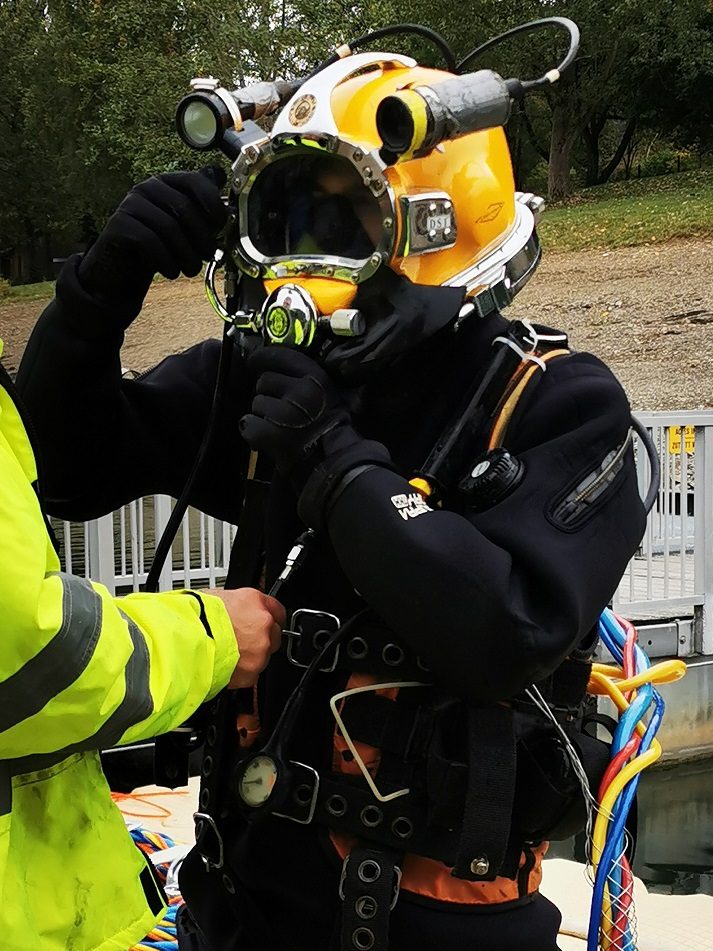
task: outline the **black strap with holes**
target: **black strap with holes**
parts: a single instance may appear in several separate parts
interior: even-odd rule
[[[390,914],[397,900],[401,876],[400,865],[402,853],[378,850],[356,845],[345,859],[340,887],[340,896],[343,900],[340,951],[388,951]]]
[[[252,707],[253,691],[249,689],[236,691],[223,690],[210,704],[202,771],[196,827],[196,846],[204,861],[207,871],[223,868],[223,858],[225,817],[220,808],[227,794],[233,765],[232,753],[236,744],[235,722],[243,704]],[[235,540],[225,587],[257,586],[263,559],[265,516],[268,482],[254,478],[247,481],[243,511],[240,521],[240,530]],[[232,821],[237,823],[237,818],[232,815]]]

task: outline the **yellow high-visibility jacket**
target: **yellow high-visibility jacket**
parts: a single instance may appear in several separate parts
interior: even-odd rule
[[[234,632],[222,602],[215,597],[177,592],[112,597],[104,587],[61,572],[35,489],[37,473],[33,452],[5,371],[0,374],[0,947],[6,951],[125,951],[147,933],[164,910],[163,900],[143,857],[132,842],[102,774],[98,749],[141,740],[174,728],[228,683],[238,658]]]

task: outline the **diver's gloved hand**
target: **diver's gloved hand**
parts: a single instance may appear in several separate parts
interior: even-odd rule
[[[353,428],[350,414],[335,385],[324,369],[305,353],[280,346],[271,346],[259,350],[250,357],[247,368],[258,376],[251,413],[242,418],[240,424],[241,433],[252,449],[265,452],[273,459],[279,472],[289,477],[299,494],[299,515],[309,527],[319,528],[331,497],[349,473],[366,466],[375,465],[392,468],[388,450],[380,443],[365,439]]]
[[[113,329],[127,327],[138,314],[154,275],[158,273],[170,279],[177,278],[181,272],[190,277],[198,274],[204,261],[212,257],[216,246],[216,236],[227,220],[227,212],[219,190],[225,182],[225,174],[220,168],[211,166],[196,172],[173,172],[155,176],[135,186],[126,196],[87,253],[70,259],[57,281],[57,296],[73,322],[79,321],[89,336],[105,332],[107,320]]]

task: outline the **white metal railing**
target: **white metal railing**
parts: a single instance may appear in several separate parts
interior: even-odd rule
[[[639,421],[649,430],[657,449],[661,466],[661,482],[656,502],[650,514],[640,550],[630,563],[614,598],[614,608],[622,614],[637,619],[694,616],[697,623],[698,649],[707,654],[713,653],[713,513],[713,412],[708,411],[637,413]],[[646,454],[637,438],[636,450],[637,468],[642,494],[649,483],[650,468]]]
[[[636,414],[652,435],[661,462],[661,486],[639,551],[629,564],[613,600],[614,610],[633,619],[696,617],[697,650],[713,655],[713,411]],[[169,519],[173,502],[166,496],[151,496],[126,505],[118,511],[85,524],[54,522],[62,547],[65,569],[100,582],[116,593],[139,590],[148,573],[156,541]],[[189,509],[160,577],[160,590],[186,586],[214,586],[225,579],[236,527]],[[638,436],[634,447],[642,496],[648,487],[650,466]],[[694,441],[681,439],[680,452],[670,434],[671,427],[693,427]]]
[[[103,584],[113,593],[137,592],[146,579],[153,557],[156,541],[161,536],[170,516],[173,503],[169,497],[157,495],[135,501],[110,514],[84,524],[54,521],[54,526],[61,543],[63,565],[67,571],[88,577]],[[231,547],[236,533],[236,527],[190,508],[183,519],[160,576],[159,588],[166,591],[174,587],[211,587],[221,583],[227,574]]]

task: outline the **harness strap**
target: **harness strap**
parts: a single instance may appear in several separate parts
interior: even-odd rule
[[[503,446],[507,430],[517,407],[533,379],[540,380],[546,368],[546,362],[558,357],[569,355],[570,351],[564,347],[543,352],[538,350],[537,355],[538,361],[522,365],[513,377],[507,391],[496,412],[488,441],[488,450]],[[529,396],[534,387],[530,387]]]
[[[491,708],[468,708],[469,761],[468,783],[462,829],[456,862],[453,872],[454,876],[472,881],[491,881],[498,875],[505,860],[511,825],[516,775],[516,747],[513,713],[508,707],[495,706]]]
[[[222,869],[224,864],[223,817],[220,810],[220,804],[228,789],[232,764],[231,750],[235,743],[235,733],[238,716],[253,709],[253,690],[247,689],[236,691],[223,690],[211,703],[206,731],[198,811],[195,816],[196,826],[196,847],[203,860],[207,872]],[[268,484],[255,478],[255,466],[251,466],[245,492],[245,499],[238,533],[231,557],[226,587],[237,587],[256,584],[262,561],[265,510]],[[223,873],[221,881],[227,877]]]
[[[389,923],[390,913],[398,899],[401,876],[400,864],[402,857],[399,853],[356,845],[346,857],[343,864],[339,893],[343,903],[341,921],[341,936],[340,951],[389,951]]]

